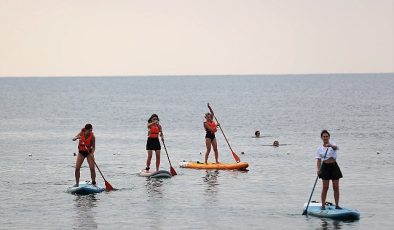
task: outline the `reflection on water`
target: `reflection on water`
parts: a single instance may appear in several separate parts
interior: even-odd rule
[[[349,227],[354,225],[354,224],[358,222],[358,220],[336,220],[324,219],[325,218],[321,219],[321,228],[318,229],[325,230],[329,230],[334,229],[332,230],[343,229],[345,226],[345,229]]]
[[[206,170],[206,174],[203,178],[203,180],[207,185],[205,189],[205,191],[206,195],[210,196],[215,195],[218,193],[218,186],[219,184],[217,180],[218,179],[219,171],[217,170],[213,171],[209,170]]]
[[[161,179],[154,178],[150,178],[148,177],[145,184],[145,188],[147,189],[148,196],[154,198],[163,198],[163,193],[162,188],[161,188],[163,184],[163,180]]]
[[[166,199],[162,199],[164,198],[163,185],[163,179],[155,178],[151,178],[147,177],[145,184],[145,187],[147,191],[148,198],[146,203],[145,204],[146,212],[148,217],[146,222],[145,225],[147,228],[153,229],[157,229],[157,226],[162,226],[162,223],[165,219],[165,215],[164,217],[161,213],[165,206]],[[150,217],[154,217],[155,218],[150,218]]]
[[[329,220],[323,219],[322,218],[321,228],[320,228],[321,230],[342,229],[342,226],[341,221],[337,220],[327,221]]]
[[[98,225],[95,220],[96,213],[93,209],[97,206],[98,199],[96,198],[94,194],[90,195],[84,196],[76,196],[75,201],[75,207],[76,212],[75,221],[73,229],[97,229]]]

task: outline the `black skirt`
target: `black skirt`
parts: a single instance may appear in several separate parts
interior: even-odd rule
[[[161,146],[160,143],[159,138],[149,138],[147,139],[146,150],[161,150]]]
[[[339,167],[337,163],[336,162],[332,163],[324,163],[324,161],[321,167],[319,178],[323,179],[324,180],[337,180],[343,177],[343,176]]]

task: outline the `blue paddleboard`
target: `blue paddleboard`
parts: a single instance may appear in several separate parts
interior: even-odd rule
[[[340,207],[343,209],[336,209],[336,205],[327,202],[325,206],[325,210],[321,209],[322,204],[317,202],[310,202],[307,211],[307,215],[315,216],[317,217],[334,219],[339,220],[357,220],[360,218],[360,214],[356,209],[352,209],[343,207]],[[305,202],[303,210],[305,210],[307,205]]]
[[[152,172],[148,171],[148,173],[146,170],[142,170],[137,174],[140,176],[154,178],[171,178],[172,176],[170,172],[165,170],[153,171]]]
[[[104,188],[97,185],[98,184],[94,185],[89,182],[80,182],[78,187],[69,187],[67,190],[67,192],[74,194],[83,195],[87,195],[96,193],[100,193],[104,191],[105,190]]]

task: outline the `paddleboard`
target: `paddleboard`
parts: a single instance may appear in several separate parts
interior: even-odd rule
[[[172,176],[170,172],[165,170],[154,171],[150,171],[142,170],[138,173],[138,175],[143,177],[158,178],[171,178]]]
[[[355,209],[340,207],[343,209],[336,209],[336,207],[334,204],[326,202],[325,209],[326,210],[321,209],[322,204],[317,202],[312,201],[309,205],[307,210],[307,214],[313,216],[319,217],[326,218],[341,220],[357,220],[361,217],[360,216],[359,212]],[[305,202],[303,210],[305,210],[307,205]]]
[[[104,191],[105,189],[102,187],[96,184],[97,185],[94,185],[89,182],[80,182],[78,187],[69,187],[67,190],[67,192],[74,194],[83,195],[87,195],[96,193],[100,193]]]
[[[226,170],[246,170],[247,166],[248,168],[248,164],[247,162],[243,162],[235,163],[237,162],[231,163],[215,163],[209,162],[206,164],[202,162],[196,161],[198,162],[188,161],[183,161],[179,163],[180,167],[184,168],[203,169],[207,169]]]

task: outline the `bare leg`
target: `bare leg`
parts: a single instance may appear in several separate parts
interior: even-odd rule
[[[160,163],[160,150],[155,150],[156,156],[156,171],[159,171]]]
[[[89,165],[90,171],[92,182],[94,185],[96,182],[96,175],[95,168],[94,159],[94,155],[90,154],[88,154],[87,159],[87,161]]]
[[[215,159],[216,163],[219,163],[218,158],[218,151],[216,138],[212,140],[212,144],[214,151],[215,155]]]
[[[336,206],[339,206],[339,180],[332,180],[333,187],[334,193],[334,198]]]
[[[324,206],[326,201],[327,193],[327,192],[329,188],[329,180],[321,180],[323,181],[323,185],[321,194],[321,198],[322,206]]]
[[[211,151],[211,139],[209,138],[204,139],[207,141],[205,141],[206,143],[206,149],[205,160],[206,165],[208,160],[208,159],[210,151]]]
[[[150,168],[151,161],[152,157],[152,150],[148,150],[148,155],[146,163],[146,167],[149,168]]]
[[[80,173],[80,169],[82,164],[84,160],[84,158],[82,154],[78,153],[75,166],[75,178],[76,182],[75,186],[78,187],[79,185]]]

